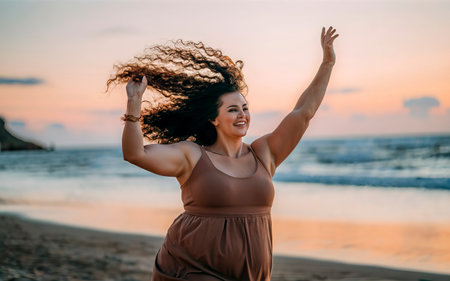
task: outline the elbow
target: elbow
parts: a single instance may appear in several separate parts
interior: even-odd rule
[[[295,113],[299,118],[301,120],[306,123],[310,123],[308,122],[314,117],[315,113],[315,111],[314,110],[310,110],[306,109],[302,108],[304,109],[297,109]]]
[[[126,161],[132,164],[135,164],[137,161],[137,157],[132,155],[126,154],[124,152],[123,157],[124,161]]]
[[[314,117],[315,113],[316,112],[307,112],[303,117],[303,118],[306,123],[310,123],[308,122]]]
[[[124,161],[126,161],[130,163],[135,164],[141,160],[145,154],[144,149],[136,149],[133,147],[132,146],[131,150],[129,146],[122,146],[122,153]]]
[[[124,155],[123,156],[123,160],[127,162],[132,163],[131,157]]]
[[[307,109],[306,111],[305,109],[302,115],[303,119],[305,119],[307,123],[308,122],[314,117],[317,110],[311,109]]]

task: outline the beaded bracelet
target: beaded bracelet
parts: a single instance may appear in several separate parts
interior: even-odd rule
[[[126,121],[136,122],[139,121],[140,117],[140,116],[138,117],[131,115],[124,114],[121,118],[121,120]]]

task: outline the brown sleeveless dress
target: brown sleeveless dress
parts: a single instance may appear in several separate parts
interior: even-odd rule
[[[165,240],[156,257],[152,277],[152,281],[169,280],[246,280],[254,281],[270,280],[272,265],[272,229],[270,212],[274,196],[274,191],[271,176],[249,145],[250,150],[256,160],[256,171],[251,175],[244,178],[233,177],[217,169],[213,164],[202,146],[202,154],[192,172],[191,176],[181,187],[185,212],[178,216],[168,230]]]

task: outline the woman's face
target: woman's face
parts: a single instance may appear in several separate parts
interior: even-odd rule
[[[250,115],[248,106],[247,102],[243,96],[238,90],[234,92],[228,93],[221,96],[220,99],[221,104],[218,110],[218,115],[214,121],[211,121],[216,128],[219,135],[222,134],[229,136],[236,136],[241,137],[245,136],[249,127],[250,119]]]

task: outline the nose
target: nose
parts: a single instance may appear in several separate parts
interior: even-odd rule
[[[244,116],[244,111],[241,109],[239,109],[238,114],[239,117]]]

